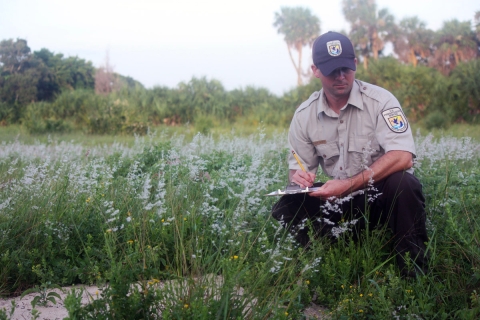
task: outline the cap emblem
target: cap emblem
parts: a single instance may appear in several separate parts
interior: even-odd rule
[[[338,40],[333,40],[335,41],[330,41],[326,43],[328,52],[331,56],[338,56],[342,53],[342,49],[341,42]]]

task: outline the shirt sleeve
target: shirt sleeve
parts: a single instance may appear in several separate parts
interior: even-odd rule
[[[295,151],[305,169],[310,172],[316,173],[318,169],[319,164],[318,157],[316,153],[315,148],[313,144],[307,134],[307,131],[305,127],[306,121],[301,120],[301,116],[298,112],[295,113],[291,123],[288,137],[290,150],[289,149],[288,159],[289,169],[294,170],[301,170],[300,166],[295,158],[291,152],[291,149]]]
[[[410,125],[397,99],[390,93],[390,98],[386,100],[385,104],[381,106],[380,111],[377,116],[377,123],[376,136],[377,140],[384,150],[387,152],[394,150],[407,151],[411,153],[415,156],[416,152],[412,133]]]

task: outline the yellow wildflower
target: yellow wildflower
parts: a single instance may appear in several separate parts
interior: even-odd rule
[[[363,294],[358,295],[361,297],[363,297]]]
[[[127,243],[129,244],[133,244],[134,240],[128,240]]]
[[[308,285],[311,283],[309,282],[311,281],[307,280],[304,282]]]
[[[184,304],[184,308],[186,309],[190,307],[189,306],[188,304]]]

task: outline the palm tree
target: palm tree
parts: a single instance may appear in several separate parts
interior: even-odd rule
[[[302,66],[302,57],[303,47],[308,46],[312,47],[313,41],[320,35],[320,21],[318,17],[314,16],[308,8],[297,7],[293,8],[287,7],[282,7],[280,11],[275,13],[275,20],[273,25],[277,28],[278,33],[283,34],[288,50],[289,55],[293,65],[297,73],[297,83],[299,86],[303,84],[302,77],[310,75],[307,67],[307,72],[304,72]],[[298,62],[293,58],[292,49],[296,50],[298,54]]]
[[[435,48],[435,58],[433,62],[434,66],[438,68],[442,72],[446,74],[453,70],[458,63],[462,61],[468,61],[476,58],[478,53],[478,48],[475,34],[472,30],[470,21],[461,22],[456,19],[444,22],[442,29],[439,30],[436,35]]]
[[[343,0],[343,12],[347,21],[351,24],[350,38],[355,45],[357,51],[363,58],[364,67],[368,68],[368,60],[371,55],[376,61],[384,48],[385,42],[390,41],[395,27],[394,16],[389,13],[388,9],[382,9],[377,12],[377,6],[374,0]]]
[[[426,28],[425,22],[419,20],[417,16],[405,18],[400,21],[399,25],[395,32],[393,44],[394,48],[394,52],[398,55],[400,60],[407,63],[411,63],[415,68],[419,61],[427,62],[431,54],[434,32]]]

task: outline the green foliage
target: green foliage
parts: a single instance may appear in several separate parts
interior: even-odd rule
[[[451,73],[452,89],[456,101],[455,108],[452,108],[455,115],[455,119],[460,119],[464,121],[477,124],[480,123],[480,61],[479,59],[459,64]]]
[[[81,129],[85,129],[88,133],[97,134],[114,133],[139,134],[144,135],[148,132],[147,116],[141,113],[136,112],[135,108],[128,101],[117,97],[113,95],[106,96],[96,95],[91,91],[76,90],[74,91],[64,91],[54,102],[42,102],[34,103],[28,106],[24,117],[23,122],[27,129],[32,133],[57,132],[69,132],[72,128]]]
[[[94,69],[91,63],[76,57],[63,58],[63,54],[54,54],[45,48],[32,54],[26,40],[20,39],[15,41],[11,39],[0,41],[0,103],[5,104],[11,109],[8,116],[4,116],[0,110],[0,115],[4,121],[19,122],[24,116],[26,104],[38,101],[52,101],[62,90],[83,89],[92,89],[94,84],[93,75]]]
[[[56,133],[62,133],[71,131],[72,127],[65,119],[57,119],[56,117],[57,115],[52,112],[49,104],[44,102],[37,102],[39,103],[32,104],[27,107],[23,121],[23,123],[28,130],[31,134]]]
[[[14,110],[12,106],[4,102],[0,101],[0,124],[2,125],[6,125],[11,119],[13,115],[13,112]]]
[[[16,308],[16,304],[14,300],[12,300],[11,303],[10,311],[7,314],[7,310],[3,308],[1,309],[0,310],[0,320],[9,320],[13,319],[13,316]]]
[[[203,134],[208,134],[210,131],[214,126],[214,118],[211,116],[206,116],[200,115],[196,117],[195,122],[195,131],[199,132]]]
[[[0,59],[3,64],[0,68],[0,123],[5,124],[22,122],[30,133],[68,132],[72,130],[78,130],[93,134],[146,134],[149,127],[161,125],[174,126],[192,124],[197,132],[208,133],[212,128],[224,123],[254,126],[262,124],[285,127],[289,125],[294,110],[314,92],[322,89],[319,79],[312,78],[309,83],[291,90],[279,98],[263,88],[248,87],[227,92],[218,80],[193,77],[190,81],[181,83],[175,88],[157,87],[146,89],[132,78],[116,75],[116,79],[121,83],[117,90],[107,95],[98,96],[92,91],[94,70],[91,63],[75,57],[64,58],[62,54],[56,54],[44,48],[31,54],[25,40],[2,40],[0,48]],[[397,97],[410,121],[422,123],[429,128],[447,126],[456,122],[478,123],[478,84],[479,64],[476,60],[459,64],[448,77],[435,69],[421,65],[417,66],[402,64],[391,57],[371,61],[367,70],[359,66],[356,78],[384,87]],[[441,121],[440,113],[445,117]]]
[[[384,44],[389,40],[389,38],[396,28],[394,16],[389,12],[387,8],[378,9],[377,5],[374,1],[342,0],[342,10],[346,19],[352,26],[349,36],[355,46],[358,56],[362,56],[365,66],[367,66],[370,56],[376,59],[384,48]]]
[[[275,199],[262,195],[285,184],[286,171],[284,138],[266,139],[262,132],[250,138],[227,136],[214,141],[210,136],[198,135],[188,142],[177,136],[141,137],[129,149],[115,144],[83,148],[79,145],[51,141],[30,146],[17,142],[5,145],[0,162],[0,204],[2,211],[0,218],[0,277],[2,296],[16,292],[37,293],[36,304],[59,299],[49,290],[53,285],[98,284],[101,293],[92,297],[93,302],[84,306],[80,303],[82,292],[72,291],[65,300],[70,319],[156,319],[213,319],[301,318],[303,311],[313,299],[316,304],[329,307],[331,318],[385,319],[393,317],[435,319],[473,319],[479,315],[477,292],[480,288],[480,220],[477,213],[480,197],[478,146],[467,139],[417,137],[417,174],[422,182],[427,203],[430,263],[429,272],[414,279],[400,277],[389,242],[392,234],[382,228],[361,232],[359,242],[352,241],[351,233],[344,233],[335,245],[320,239],[306,252],[270,217],[270,209]]]
[[[35,51],[33,54],[34,58],[41,60],[46,67],[49,74],[49,78],[44,80],[38,85],[39,95],[38,100],[50,100],[64,89],[94,89],[94,68],[91,62],[87,62],[84,60],[77,57],[71,57],[65,58],[61,53],[55,54],[44,47],[39,51]]]
[[[193,78],[189,83],[181,83],[177,89],[158,87],[148,90],[137,86],[133,88],[125,87],[119,91],[105,96],[96,95],[90,90],[63,91],[54,101],[32,103],[23,110],[23,123],[31,133],[54,132],[67,132],[71,130],[82,130],[91,134],[146,134],[149,127],[161,125],[175,126],[191,123],[197,132],[206,134],[221,123],[253,125],[263,124],[285,127],[289,125],[294,110],[314,92],[321,89],[321,82],[315,78],[308,84],[289,91],[281,97],[276,97],[265,89],[249,87],[226,92],[218,81]],[[357,71],[357,78],[383,87],[392,92],[399,100],[410,122],[422,124],[428,128],[444,128],[458,121],[462,121],[474,123],[478,122],[478,90],[476,84],[477,69],[479,65],[476,61],[460,64],[449,78],[434,69],[423,66],[414,66],[403,65],[393,58],[384,58],[371,62],[367,70],[360,66]],[[0,104],[4,119],[11,118],[12,110],[8,104]]]
[[[47,291],[50,289],[55,288],[61,290],[63,289],[57,285],[52,285],[49,281],[39,286],[35,286],[34,288],[28,289],[22,293],[21,298],[28,294],[34,293],[38,293],[31,302],[32,308],[34,308],[38,305],[42,306],[46,306],[48,302],[56,304],[56,299],[61,299],[61,296],[57,293],[53,291]]]
[[[443,112],[436,110],[438,111],[432,111],[434,112],[428,114],[424,121],[425,125],[428,130],[443,128],[447,128],[448,126],[448,120]]]
[[[435,69],[422,66],[405,66],[393,58],[385,58],[371,62],[367,70],[360,66],[357,71],[357,78],[383,87],[392,92],[398,99],[410,121],[424,123],[427,128],[446,128],[451,124],[459,121],[473,123],[478,123],[479,97],[478,85],[480,70],[480,65],[477,60],[459,64],[449,77],[443,75]]]

